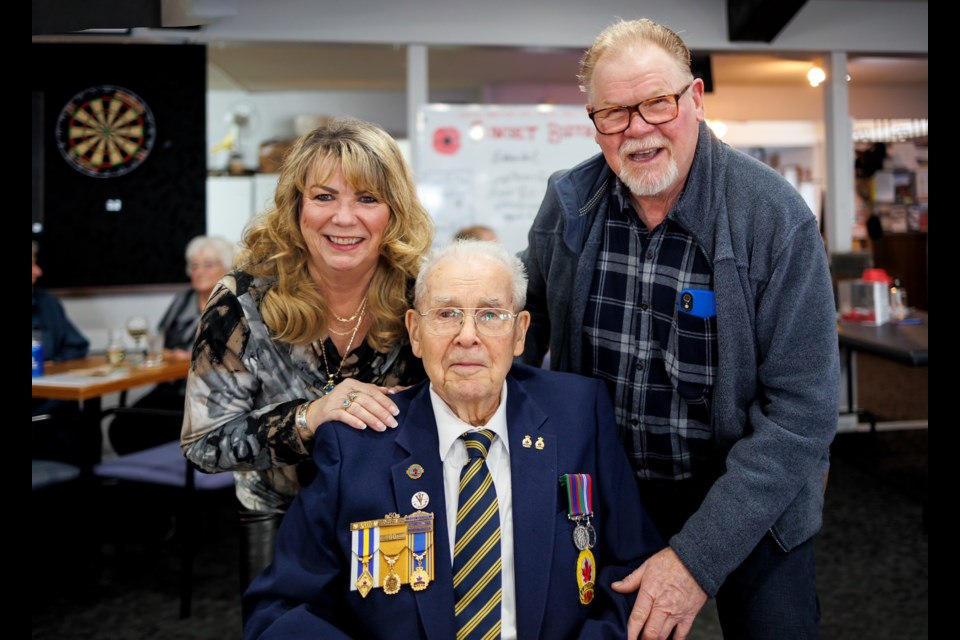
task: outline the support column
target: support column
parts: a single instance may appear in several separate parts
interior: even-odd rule
[[[409,144],[411,165],[416,175],[419,173],[417,150],[419,112],[421,107],[426,105],[428,101],[428,70],[427,47],[422,44],[410,44],[407,48],[407,137]]]
[[[824,99],[826,189],[825,194],[825,232],[828,251],[832,253],[852,251],[852,229],[855,213],[854,148],[847,81],[847,56],[845,52],[831,52],[827,57],[827,63]]]

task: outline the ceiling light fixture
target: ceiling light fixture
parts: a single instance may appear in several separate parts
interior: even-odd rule
[[[807,79],[812,87],[817,87],[826,79],[826,75],[823,69],[818,66],[813,66],[807,73]]]

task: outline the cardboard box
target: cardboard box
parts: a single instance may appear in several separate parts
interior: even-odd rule
[[[278,173],[282,164],[283,158],[286,153],[292,144],[294,140],[283,140],[279,141],[271,140],[261,144],[259,148],[259,172],[264,173]]]

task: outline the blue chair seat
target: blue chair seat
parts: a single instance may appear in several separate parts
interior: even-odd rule
[[[172,442],[107,460],[95,466],[94,471],[96,476],[185,488],[187,480],[187,461],[183,454],[179,441]],[[228,472],[224,473],[210,474],[199,472],[193,469],[194,485],[197,490],[217,490],[233,486],[234,482],[233,474]]]

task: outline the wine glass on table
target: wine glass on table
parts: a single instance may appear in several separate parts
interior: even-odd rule
[[[134,315],[127,319],[126,327],[128,335],[133,339],[134,343],[133,355],[134,364],[139,364],[143,361],[144,353],[143,339],[149,331],[149,323],[147,317],[142,315]]]

